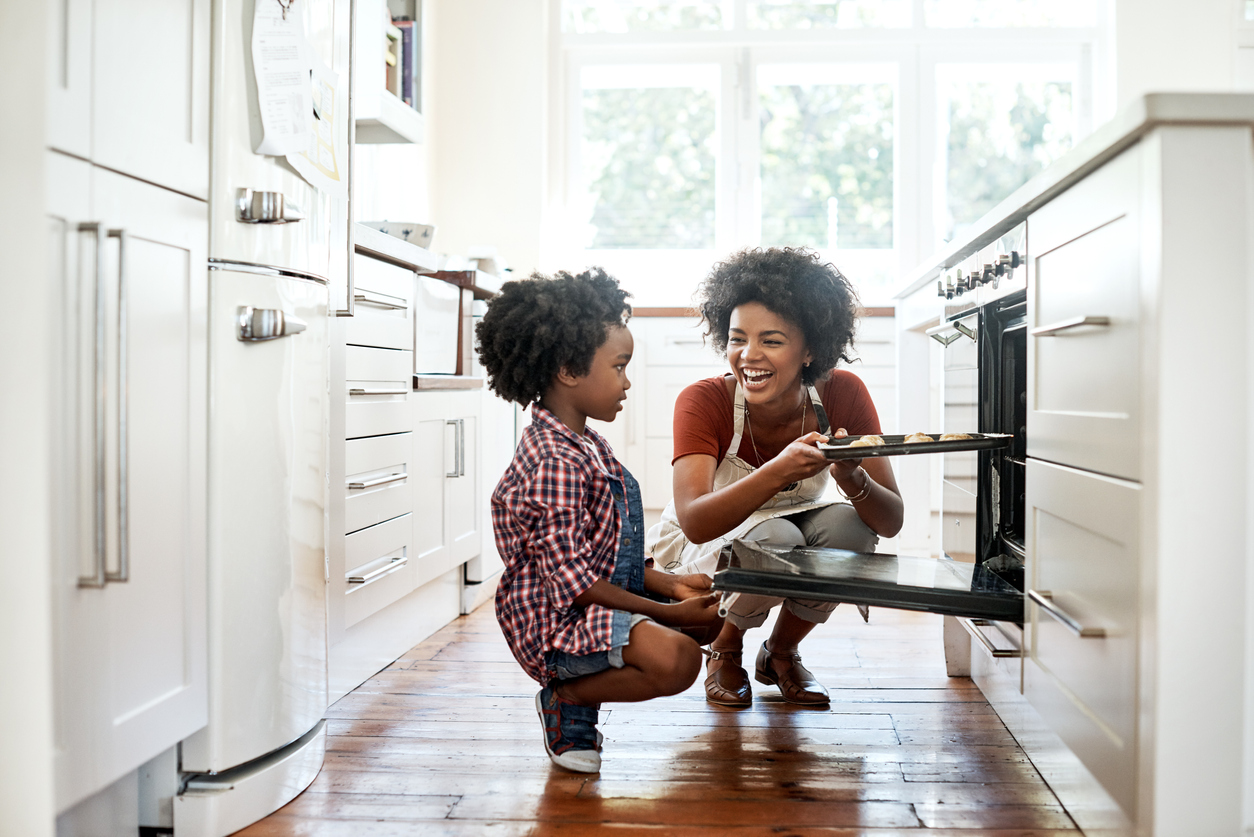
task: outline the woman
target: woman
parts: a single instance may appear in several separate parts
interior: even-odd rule
[[[648,536],[646,547],[657,563],[671,571],[713,573],[720,548],[734,538],[872,552],[879,536],[892,537],[902,525],[903,503],[887,459],[828,461],[815,444],[831,436],[879,434],[881,425],[868,392],[858,376],[834,368],[838,361],[848,361],[858,307],[857,296],[841,272],[809,251],[786,249],[746,250],[715,266],[698,291],[698,306],[712,344],[729,359],[730,375],[695,382],[682,392],[675,406],[673,473],[674,498]],[[771,607],[783,605],[770,635],[757,654],[755,673],[758,682],[778,685],[785,700],[800,704],[828,704],[828,693],[802,664],[797,645],[818,623],[826,621],[836,603],[745,594],[738,598],[710,650],[705,687],[708,702],[738,707],[751,705],[751,688],[742,661],[743,633],[764,623]],[[824,496],[833,480],[846,501]]]

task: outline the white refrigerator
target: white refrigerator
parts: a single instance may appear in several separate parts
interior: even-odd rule
[[[257,93],[250,53],[254,0],[216,0],[213,15],[209,290],[208,611],[209,627],[208,726],[182,742],[179,753],[180,792],[174,797],[174,826],[177,837],[223,837],[280,808],[308,786],[320,770],[325,750],[324,716],[327,705],[326,620],[326,526],[328,431],[329,318],[341,304],[348,270],[348,200],[308,184],[284,158],[253,153],[258,136]],[[300,18],[316,58],[339,75],[341,91],[348,90],[349,0],[305,0],[284,11]],[[332,112],[336,154],[348,154],[346,91]]]

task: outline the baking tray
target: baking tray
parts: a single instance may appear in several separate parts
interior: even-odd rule
[[[829,460],[851,459],[918,454],[994,449],[1007,446],[1013,438],[1012,434],[989,433],[969,433],[972,438],[961,440],[905,443],[905,435],[878,434],[885,440],[885,445],[851,447],[850,443],[862,437],[852,436],[817,444]],[[939,439],[942,433],[926,433],[934,439]]]

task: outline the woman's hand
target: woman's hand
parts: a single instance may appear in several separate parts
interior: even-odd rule
[[[847,459],[835,460],[830,467],[830,473],[833,479],[842,486],[847,485],[855,473],[862,465],[862,458],[857,459]],[[849,433],[843,428],[839,428],[832,433],[832,438],[847,438]]]
[[[828,464],[827,458],[817,447],[817,443],[826,442],[828,438],[817,431],[813,431],[791,442],[775,457],[764,465],[762,469],[770,473],[785,486],[811,477],[823,470]]]

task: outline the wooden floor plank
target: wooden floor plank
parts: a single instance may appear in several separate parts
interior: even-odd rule
[[[520,837],[595,835],[666,837],[907,837],[1075,837],[1080,833],[971,680],[945,676],[939,616],[878,610],[865,626],[852,608],[842,608],[802,646],[806,664],[832,693],[831,706],[812,709],[785,704],[775,688],[754,683],[753,707],[734,710],[708,705],[699,682],[683,694],[642,704],[608,704],[600,710],[604,762],[600,775],[571,774],[552,766],[543,751],[532,682],[512,658],[488,605],[458,620],[418,645],[328,710],[328,752],[323,769],[309,789],[286,807],[239,833],[245,837],[399,837],[405,835]],[[757,628],[745,638],[749,667],[766,631]]]

